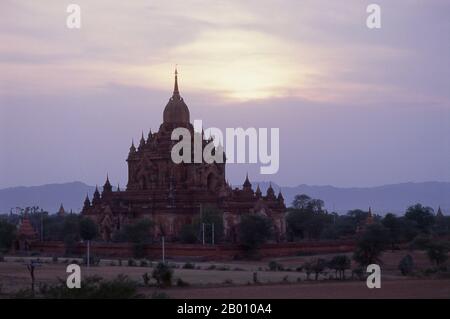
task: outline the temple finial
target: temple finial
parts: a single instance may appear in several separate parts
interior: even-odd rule
[[[177,66],[176,66],[174,74],[175,74],[175,80],[174,87],[173,96],[179,96],[178,79],[177,80],[178,75]]]

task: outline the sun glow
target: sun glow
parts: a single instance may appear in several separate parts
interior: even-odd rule
[[[296,55],[299,49],[276,38],[257,32],[237,30],[227,30],[229,31],[207,32],[192,42],[173,48],[169,54],[171,60],[180,62],[181,79],[183,89],[214,92],[226,99],[240,100],[241,101],[285,96],[290,92],[299,90],[307,81],[307,75],[316,72],[311,67],[301,66]],[[172,79],[166,75],[171,66],[167,64],[159,64],[145,68],[146,77],[150,77],[153,83],[159,83],[165,87],[171,83]]]

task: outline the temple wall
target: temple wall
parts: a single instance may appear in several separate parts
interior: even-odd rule
[[[271,257],[294,256],[301,254],[343,253],[353,251],[355,243],[350,240],[338,240],[334,241],[321,241],[309,242],[266,244],[261,247],[259,252],[262,257]],[[242,257],[243,252],[239,245],[210,245],[204,246],[196,244],[194,245],[184,244],[166,243],[165,248],[165,252],[166,258],[171,259],[194,258],[202,260],[230,260]],[[97,243],[93,242],[91,245],[91,254],[101,257],[124,258],[132,257],[133,253],[133,248],[132,244],[126,243]],[[61,242],[35,242],[31,244],[31,251],[39,252],[45,255],[56,255],[60,256],[64,255],[64,244]],[[162,255],[161,244],[148,244],[145,248],[147,258],[152,259],[160,259]],[[86,245],[80,242],[75,248],[74,253],[80,255],[85,255]]]

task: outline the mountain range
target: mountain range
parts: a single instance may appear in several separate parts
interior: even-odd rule
[[[445,214],[450,214],[450,182],[425,182],[417,183],[410,182],[371,187],[354,187],[348,188],[329,186],[300,185],[293,187],[283,187],[271,182],[276,194],[281,190],[287,206],[291,204],[296,194],[306,194],[311,197],[321,199],[325,202],[325,207],[330,211],[335,211],[342,214],[349,210],[358,208],[367,210],[370,205],[374,213],[383,214],[390,212],[398,214],[402,214],[408,206],[418,203],[431,207],[436,210],[440,206]],[[25,186],[0,189],[0,213],[8,213],[18,207],[37,206],[51,213],[55,213],[62,203],[66,211],[80,212],[86,193],[91,197],[96,187],[80,182],[71,182],[59,184],[48,184],[39,186],[23,187]],[[264,195],[269,186],[269,182],[253,183],[253,189],[258,183]]]

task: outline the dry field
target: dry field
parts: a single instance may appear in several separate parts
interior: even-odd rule
[[[267,271],[269,260],[256,261],[220,263],[207,262],[195,263],[195,267],[201,269],[180,269],[184,262],[171,263],[178,266],[174,271],[175,280],[179,278],[188,283],[190,287],[175,287],[162,290],[172,298],[350,298],[450,298],[450,279],[422,279],[406,278],[400,275],[397,269],[398,262],[407,253],[403,251],[387,252],[383,255],[382,274],[382,289],[368,289],[364,281],[347,281],[323,280],[332,274],[321,275],[319,282],[307,281],[305,273],[295,271],[304,261],[314,257],[292,257],[275,259],[291,271]],[[7,257],[5,262],[0,262],[0,287],[2,296],[6,296],[10,293],[30,286],[30,277],[25,265],[26,259],[19,257]],[[101,265],[89,268],[82,267],[82,276],[97,275],[110,279],[115,277],[119,274],[127,274],[131,279],[143,283],[142,275],[146,272],[151,273],[152,267],[138,267],[118,266],[118,261],[102,260]],[[35,270],[37,284],[42,283],[54,283],[59,278],[66,279],[66,259],[59,259],[59,263],[54,263],[49,259],[41,258],[43,264]],[[412,252],[414,261],[418,268],[426,268],[430,266],[426,256],[421,252]],[[150,295],[154,292],[156,288],[140,288],[142,293]],[[253,273],[257,271],[259,284],[253,284]],[[333,255],[322,255],[317,257],[329,258]],[[216,269],[206,270],[213,264]],[[346,276],[351,276],[349,271]]]

